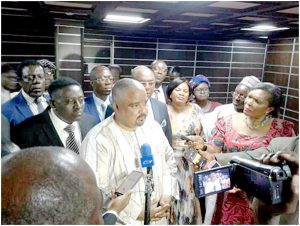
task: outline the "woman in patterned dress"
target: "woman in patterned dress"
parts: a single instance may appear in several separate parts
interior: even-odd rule
[[[190,224],[201,224],[202,218],[201,219],[200,205],[198,200],[195,196],[193,186],[193,180],[194,166],[183,157],[183,153],[187,147],[186,142],[180,138],[180,135],[189,136],[194,139],[199,137],[202,129],[200,119],[203,114],[199,106],[193,103],[188,102],[191,91],[187,81],[179,78],[177,78],[171,82],[167,88],[166,92],[169,99],[169,104],[167,105],[171,123],[173,137],[172,141],[172,145],[174,149],[175,157],[177,163],[178,171],[177,177],[180,191],[180,199],[175,201],[171,209],[171,216],[170,223],[173,224],[185,225]]]
[[[293,123],[278,118],[279,112],[282,105],[282,94],[280,88],[271,83],[259,83],[249,92],[245,100],[243,113],[239,113],[219,119],[216,124],[216,129],[209,144],[207,146],[207,151],[214,153],[223,153],[245,151],[250,151],[269,144],[272,139],[276,137],[289,137],[295,135],[293,127]],[[245,192],[238,189],[234,189],[228,192],[218,194],[214,215],[211,224],[254,224],[254,214],[250,200]]]

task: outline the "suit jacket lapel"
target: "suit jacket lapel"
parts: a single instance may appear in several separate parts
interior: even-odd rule
[[[44,111],[41,116],[42,116],[42,120],[46,123],[43,123],[42,128],[42,130],[46,137],[49,141],[49,146],[59,146],[64,147],[64,146],[59,136],[56,131],[54,126],[50,118],[48,111],[49,108],[46,108],[48,109]]]
[[[92,115],[96,117],[97,122],[100,122],[101,121],[98,114],[94,100],[92,96],[90,96],[89,101],[90,104],[88,105],[89,111],[90,111]]]
[[[159,111],[158,105],[156,104],[155,103],[155,99],[151,98],[150,99],[151,105],[153,113],[153,114],[155,121],[160,122],[161,120],[159,116],[160,116]]]
[[[19,113],[20,114],[25,118],[30,118],[28,117],[33,116],[33,114],[28,105],[26,101],[21,92],[18,94],[18,98],[16,100],[16,109]]]

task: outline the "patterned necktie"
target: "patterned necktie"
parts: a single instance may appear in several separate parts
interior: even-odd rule
[[[38,110],[38,113],[40,113],[44,111],[44,106],[42,104],[42,100],[40,98],[36,98],[35,101],[34,101],[37,106]]]
[[[66,126],[64,130],[68,132],[69,134],[69,135],[66,140],[66,148],[67,148],[73,151],[77,154],[79,154],[79,146],[77,142],[76,143],[75,135],[74,130],[75,132],[75,126],[71,125],[67,125],[69,126]]]

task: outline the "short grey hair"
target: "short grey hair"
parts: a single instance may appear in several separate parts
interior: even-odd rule
[[[125,92],[129,89],[140,89],[145,90],[144,86],[139,82],[133,79],[129,78],[124,78],[122,79],[117,81],[114,86],[112,90],[112,97],[113,103],[122,101],[122,97],[123,97]]]
[[[101,72],[101,71],[108,70],[110,73],[110,69],[107,67],[102,65],[98,65],[96,66],[91,70],[90,75],[90,79],[91,81],[97,79],[97,74]]]
[[[131,70],[131,74],[134,80],[135,79],[136,79],[137,76],[142,73],[146,71],[148,71],[152,73],[154,77],[154,75],[152,71],[149,67],[143,65],[139,65],[141,66],[138,66]]]

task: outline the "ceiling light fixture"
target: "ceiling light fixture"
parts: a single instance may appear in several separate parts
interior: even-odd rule
[[[286,27],[277,27],[270,25],[256,25],[258,26],[254,26],[249,28],[241,28],[241,30],[254,31],[270,32],[273,31],[286,30],[290,28]]]
[[[258,38],[264,39],[268,39],[268,36],[259,36]]]
[[[114,22],[129,23],[136,23],[138,24],[143,23],[150,20],[150,18],[146,18],[133,16],[126,16],[116,15],[108,14],[104,19],[104,21]]]

